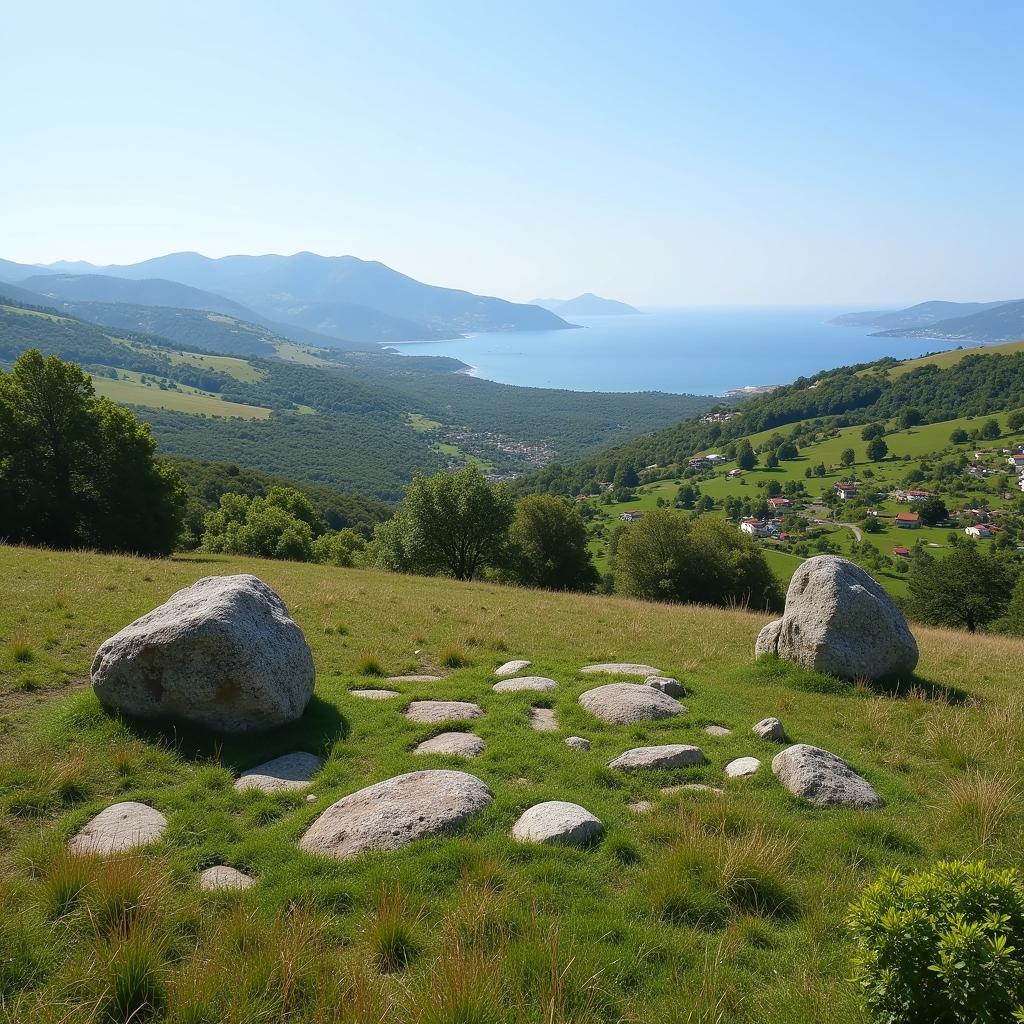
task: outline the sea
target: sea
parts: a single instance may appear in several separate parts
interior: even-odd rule
[[[826,307],[712,308],[652,309],[636,315],[571,318],[580,329],[533,332],[480,333],[449,341],[399,344],[393,348],[406,355],[447,355],[465,362],[473,375],[508,384],[583,391],[622,392],[656,391],[677,393],[722,395],[735,389],[784,384],[825,369],[889,357],[910,358],[963,344],[928,339],[871,337],[871,329],[831,325],[828,320],[851,309]]]

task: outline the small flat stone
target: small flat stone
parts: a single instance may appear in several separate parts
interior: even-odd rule
[[[405,714],[406,719],[419,723],[434,723],[452,720],[474,719],[482,715],[483,711],[477,704],[469,702],[426,700],[415,701],[410,705]]]
[[[645,678],[663,675],[661,670],[652,666],[634,663],[600,663],[585,666],[580,671],[586,674],[609,674],[633,676],[641,676]]]
[[[588,751],[592,748],[590,741],[582,737],[572,736],[565,739],[565,745],[571,749],[579,751]]]
[[[764,719],[753,726],[752,731],[761,738],[774,742],[785,742],[785,731],[781,722],[778,718],[772,717]]]
[[[430,754],[440,754],[470,758],[478,756],[484,751],[486,745],[483,739],[471,733],[459,732],[445,732],[421,742],[412,753],[423,755]]]
[[[306,796],[306,803],[315,803],[318,798],[316,794],[311,793]]]
[[[544,732],[555,732],[559,730],[559,725],[555,713],[553,709],[536,707],[531,709],[531,725],[534,730]]]
[[[649,769],[664,769],[703,764],[708,763],[700,747],[683,744],[666,744],[666,745],[632,748],[610,762],[608,767],[626,771]]]
[[[707,735],[715,737],[723,737],[731,735],[731,730],[725,727],[717,725],[707,725],[703,730]]]
[[[603,825],[599,819],[580,805],[563,801],[548,801],[533,806],[523,813],[512,829],[512,836],[519,841],[555,845],[582,845],[603,833]]]
[[[494,672],[497,677],[502,678],[513,675],[530,667],[532,662],[528,660],[511,660],[498,667]]]
[[[685,689],[679,680],[667,676],[653,675],[645,679],[645,685],[652,687],[672,697],[681,697],[685,693]]]
[[[721,796],[725,791],[720,788],[700,783],[688,783],[661,788],[660,793],[667,796],[674,795],[684,791],[691,791],[708,793]]]
[[[167,820],[164,815],[151,806],[136,802],[128,801],[111,805],[94,817],[70,842],[69,849],[74,854],[104,855],[125,851],[157,841],[163,834],[167,826]]]
[[[579,697],[579,703],[598,719],[614,724],[627,724],[647,720],[654,720],[686,713],[687,709],[674,699],[656,689],[642,684],[626,683],[610,683],[587,691]]]
[[[237,890],[243,890],[252,887],[255,883],[255,879],[235,868],[225,865],[218,865],[206,869],[199,874],[199,888],[206,891]]]
[[[386,700],[400,695],[398,691],[386,689],[364,689],[360,690],[349,690],[351,696],[374,700]]]
[[[305,789],[310,784],[313,776],[323,766],[323,760],[318,756],[305,752],[295,752],[281,756],[242,772],[234,784],[235,790],[257,789],[268,793]]]
[[[752,775],[758,772],[761,766],[761,761],[754,757],[742,757],[729,762],[724,769],[725,773],[728,777],[735,778],[743,777]]]
[[[627,804],[627,809],[636,814],[644,814],[649,813],[654,809],[654,804],[648,800],[638,800]]]
[[[443,677],[429,674],[410,674],[406,675],[402,675],[387,677],[387,682],[398,683],[406,682],[415,683],[438,682],[442,681]]]
[[[555,689],[558,684],[553,680],[545,677],[535,676],[526,676],[503,680],[493,685],[493,690],[497,692],[540,691],[549,691]]]

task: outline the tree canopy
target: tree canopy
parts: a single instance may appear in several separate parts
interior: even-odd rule
[[[598,575],[587,546],[586,528],[582,518],[570,500],[549,495],[531,495],[517,502],[509,534],[517,579],[524,584],[554,590],[593,590],[598,580]]]
[[[914,617],[926,624],[966,629],[971,632],[982,629],[1000,617],[1006,610],[1013,592],[1014,576],[1011,568],[997,553],[982,554],[974,542],[960,542],[944,559],[938,560],[924,554],[916,557],[909,581],[909,610]]]

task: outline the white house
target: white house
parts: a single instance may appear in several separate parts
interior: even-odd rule
[[[991,536],[991,530],[987,525],[980,523],[966,527],[964,531],[966,535],[977,538],[986,538]]]

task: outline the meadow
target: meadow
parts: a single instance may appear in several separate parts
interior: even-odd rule
[[[1018,676],[1024,641],[914,627],[923,652],[916,679],[898,690],[849,684],[773,662],[753,663],[752,644],[766,617],[741,611],[649,604],[615,597],[570,595],[282,562],[207,556],[153,560],[0,547],[0,1021],[37,1023],[141,1020],[184,1022],[320,1021],[455,1024],[658,1021],[745,1024],[865,1021],[849,972],[846,907],[883,866],[921,867],[943,857],[984,857],[996,865],[1019,865],[1024,819],[1020,795],[1024,716]],[[124,721],[102,710],[87,684],[91,657],[104,638],[203,575],[253,571],[280,592],[311,644],[317,669],[316,695],[301,721],[268,735],[240,739]],[[392,775],[427,767],[458,767],[482,778],[495,802],[457,834],[339,863],[298,852],[296,841],[315,816],[339,797]],[[814,810],[786,794],[768,769],[777,747],[752,735],[751,725],[768,715],[781,717],[790,740],[830,748],[868,778],[887,802],[880,811]],[[578,694],[608,679],[578,674],[584,663],[613,660],[649,662],[685,683],[687,716],[631,726],[603,725],[577,705]],[[106,861],[70,858],[65,843],[93,814],[120,799],[150,802],[170,819],[166,837],[153,847]],[[486,711],[471,727],[488,745],[473,761],[411,754],[414,744],[446,727],[414,725],[400,714],[413,698],[473,699]],[[510,840],[510,827],[525,808],[547,798],[577,801],[605,822],[605,837],[589,849],[530,846]],[[270,796],[231,788],[239,770],[297,748],[327,757],[310,793]],[[625,775],[606,767],[626,747],[671,741],[699,744],[709,765]],[[560,684],[550,694],[493,692],[493,669],[518,656]],[[245,892],[200,893],[196,872],[221,862],[248,871],[258,883]],[[386,683],[401,696],[382,702],[357,699],[349,692],[410,671],[442,674],[440,683]],[[764,767],[749,779],[725,779],[723,765],[744,754],[760,757]],[[555,709],[560,732],[533,732],[529,708],[542,703]],[[721,788],[722,793],[662,789],[694,781]],[[569,734],[592,740],[586,753],[564,747]],[[703,733],[709,723],[732,729],[724,738]]]

